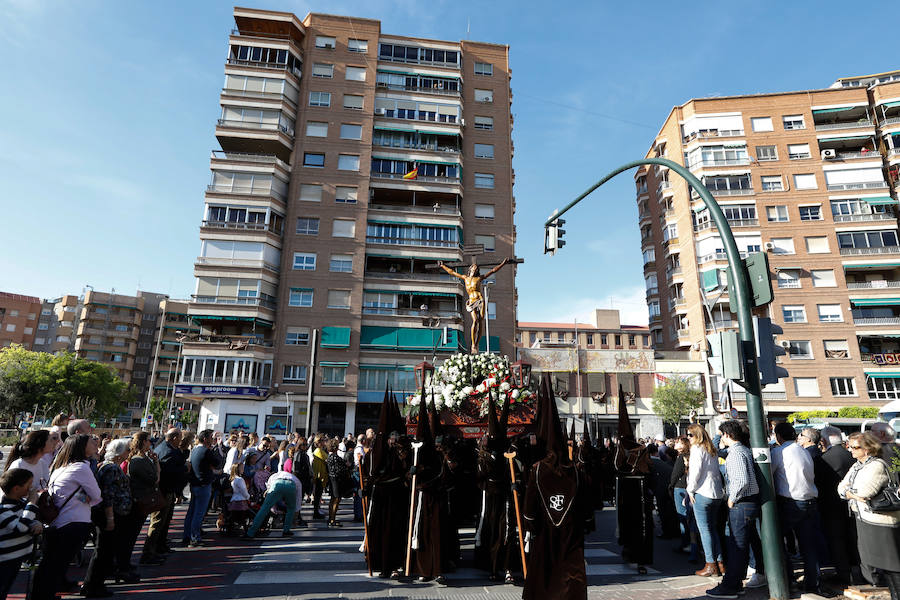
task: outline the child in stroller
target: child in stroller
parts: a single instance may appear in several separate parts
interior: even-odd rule
[[[271,475],[268,463],[259,468],[254,472],[249,491],[250,499],[250,506],[254,513],[261,509],[264,501],[268,479]],[[261,531],[266,531],[271,527],[278,526],[275,522],[278,517],[284,518],[286,507],[283,502],[279,501],[276,505],[272,507],[270,515],[272,523],[268,517],[261,528]],[[256,456],[252,455],[248,457],[248,461],[255,461]]]
[[[250,507],[250,495],[245,481],[243,477],[243,464],[239,462],[232,465],[230,474],[231,490],[224,490],[227,496],[230,491],[230,496],[223,499],[224,510],[225,534],[234,535],[236,528],[245,533],[249,523],[254,515]]]

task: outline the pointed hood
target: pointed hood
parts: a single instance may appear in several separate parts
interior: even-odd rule
[[[381,469],[386,452],[387,444],[387,439],[390,433],[392,409],[388,387],[386,384],[385,392],[380,410],[378,426],[372,449],[372,461],[371,465],[374,472]]]
[[[565,434],[561,423],[555,398],[552,394],[552,389],[549,382],[549,377],[544,373],[544,400],[541,412],[541,429],[537,435],[544,441],[547,454],[544,460],[553,463],[555,467],[571,465]],[[550,395],[547,394],[547,390],[551,390]]]
[[[618,423],[618,440],[615,453],[615,467],[620,473],[633,474],[638,473],[645,474],[650,472],[649,453],[647,447],[636,440],[627,411],[625,394],[621,386],[619,387],[618,412],[619,416]]]
[[[508,430],[509,414],[511,402],[510,398],[507,397],[502,408],[498,423],[500,435],[504,445],[508,445]]]
[[[583,439],[585,446],[589,446],[593,447],[593,442],[591,437],[590,430],[586,413],[583,413]]]
[[[489,390],[488,395],[488,440],[489,444],[494,444],[497,440],[499,436],[499,428],[496,411],[496,404],[494,398],[494,394],[493,390]]]
[[[635,440],[635,438],[631,422],[627,410],[625,394],[621,385],[619,386],[618,403],[618,436],[620,440],[624,439]]]
[[[422,401],[420,404],[420,409],[418,415],[416,431],[415,437],[417,442],[423,442],[426,447],[433,447],[433,436],[430,424],[431,419],[428,408],[428,404],[423,396]],[[434,392],[432,388],[431,396],[433,401]]]
[[[576,442],[576,426],[575,419],[573,416],[571,423],[569,435],[569,440],[574,446]]]
[[[391,431],[397,431],[401,436],[406,435],[406,422],[402,415],[398,402],[392,388],[389,388],[391,392],[389,392],[391,404]],[[425,396],[424,393],[424,388],[423,386],[422,395],[422,402],[420,405],[420,410],[424,403]]]
[[[431,427],[432,433],[436,441],[440,441],[439,438],[441,438],[445,435],[439,412],[436,407],[434,396],[432,393],[431,399],[430,410],[429,410],[431,421]]]

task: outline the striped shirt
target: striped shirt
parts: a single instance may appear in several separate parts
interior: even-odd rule
[[[22,500],[13,500],[5,497],[0,503],[0,563],[9,561],[26,556],[31,552],[33,536],[30,531],[31,527],[36,523],[36,515],[37,507]]]
[[[759,494],[759,489],[755,474],[751,450],[737,441],[729,448],[725,462],[726,476],[728,487],[728,498],[732,503],[736,503],[743,498]]]

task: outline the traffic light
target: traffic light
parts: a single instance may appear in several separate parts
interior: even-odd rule
[[[750,291],[752,299],[752,307],[756,308],[771,303],[773,299],[773,293],[768,260],[768,256],[764,251],[750,254],[740,262],[747,275],[747,280],[750,285]],[[732,312],[737,313],[737,301],[734,293],[733,276],[730,268],[726,269],[729,297],[729,307]]]
[[[708,345],[708,355],[707,359],[713,373],[729,380],[741,381],[743,377],[741,346],[739,342],[739,337],[737,331],[729,330],[707,335]]]
[[[774,340],[774,336],[783,333],[783,329],[779,326],[772,323],[771,318],[753,317],[753,322],[755,333],[758,362],[761,384],[764,385],[778,383],[779,379],[789,376],[787,370],[777,364],[777,357],[787,355],[786,349],[779,343]]]
[[[565,224],[565,220],[557,218],[549,225],[545,226],[545,234],[544,253],[547,254],[555,255],[556,251],[564,246],[566,242],[562,238],[566,231],[560,228]]]

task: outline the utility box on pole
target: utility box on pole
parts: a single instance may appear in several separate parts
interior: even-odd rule
[[[742,268],[746,270],[752,296],[752,304],[754,308],[766,305],[772,302],[773,296],[768,259],[768,255],[764,252],[757,252],[749,255],[741,261]],[[732,312],[737,312],[736,300],[732,292],[734,288],[732,271],[729,267],[726,271],[729,294],[729,307]]]

